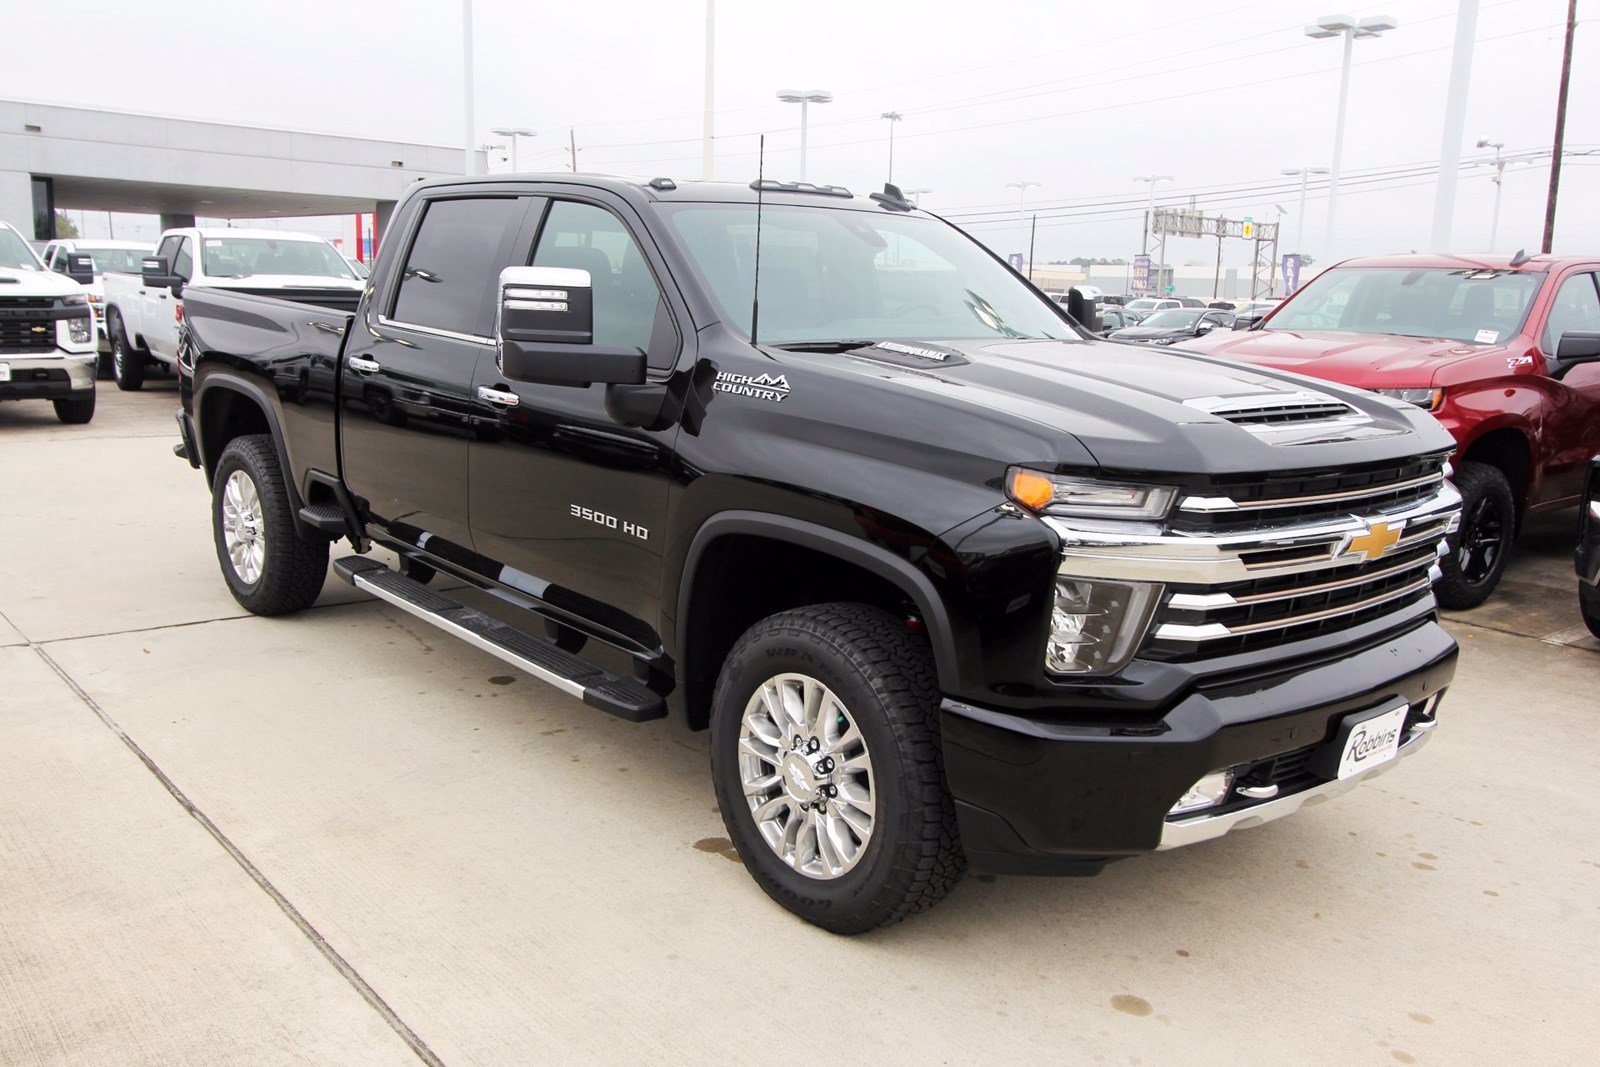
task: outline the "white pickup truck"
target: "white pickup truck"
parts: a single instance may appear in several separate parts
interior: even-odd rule
[[[0,401],[36,399],[52,400],[58,419],[69,424],[88,423],[95,410],[95,352],[93,320],[82,282],[92,277],[92,264],[87,256],[72,256],[67,277],[48,271],[25,239],[9,225],[0,220]]]
[[[140,389],[151,363],[169,368],[177,365],[178,327],[182,319],[182,291],[189,286],[202,286],[293,300],[313,299],[326,306],[344,299],[353,311],[365,286],[327,240],[310,234],[271,230],[191,228],[165,230],[153,255],[143,258],[141,274],[108,272],[104,277],[106,330],[110,340],[114,377],[120,390]]]

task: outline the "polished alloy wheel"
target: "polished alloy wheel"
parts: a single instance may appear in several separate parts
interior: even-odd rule
[[[124,355],[123,346],[119,339],[114,335],[111,342],[112,350],[114,373],[119,380],[123,375]]]
[[[251,585],[260,579],[264,564],[266,545],[262,504],[255,483],[244,470],[234,470],[225,483],[222,504],[222,521],[226,550],[234,570],[241,581]]]
[[[863,737],[847,708],[825,684],[803,674],[781,674],[768,679],[756,691],[744,709],[739,738],[739,767],[743,791],[761,836],[785,863],[807,877],[825,880],[837,878],[852,870],[863,857],[871,838],[876,815],[870,754]]]
[[[1493,574],[1504,544],[1508,520],[1499,500],[1492,496],[1484,496],[1475,503],[1463,517],[1458,537],[1456,560],[1460,573],[1467,582],[1474,584],[1481,583]]]

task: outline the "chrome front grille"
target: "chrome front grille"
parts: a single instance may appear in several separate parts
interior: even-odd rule
[[[1335,632],[1401,612],[1416,616],[1434,610],[1432,587],[1445,538],[1459,520],[1460,496],[1442,473],[1402,472],[1403,477],[1356,489],[1338,485],[1313,501],[1318,509],[1310,519],[1275,523],[1280,499],[1265,495],[1252,502],[1253,525],[1206,530],[1186,530],[1176,518],[1164,526],[1130,527],[1046,519],[1062,537],[1061,577],[1160,583],[1158,606],[1139,653],[1143,659],[1174,660],[1209,658]]]
[[[1397,462],[1361,465],[1335,471],[1315,471],[1221,480],[1184,494],[1168,523],[1173,529],[1197,531],[1258,528],[1266,525],[1308,521],[1413,504],[1430,498],[1445,480],[1446,454],[1438,454]]]

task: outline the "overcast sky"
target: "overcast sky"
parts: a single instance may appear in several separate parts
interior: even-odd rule
[[[1286,208],[1284,251],[1295,242],[1299,191],[1280,169],[1330,162],[1341,47],[1304,37],[1303,24],[1331,11],[1396,17],[1397,31],[1355,44],[1336,255],[1427,247],[1434,182],[1425,169],[1438,159],[1457,0],[1396,0],[1344,9],[1316,0],[1122,0],[1118,2],[813,0],[809,4],[722,0],[717,5],[717,178],[754,178],[758,133],[766,132],[769,177],[798,176],[798,107],[773,100],[778,87],[831,89],[835,102],[812,107],[808,178],[867,192],[886,180],[888,123],[879,114],[898,110],[893,177],[903,188],[926,187],[925,207],[965,219],[1001,252],[1016,246],[1013,180],[1041,181],[1028,197],[1040,214],[1037,259],[1128,256],[1138,252],[1143,194],[1134,174],[1171,173],[1161,200],[1264,221]],[[460,4],[451,0],[276,0],[266,5],[217,0],[75,0],[68,19],[60,5],[6,0],[10,41],[54,41],[57,48],[12,47],[0,72],[0,96],[249,124],[457,145],[462,141]],[[575,131],[580,169],[639,175],[699,176],[705,6],[698,0],[585,0],[567,4],[476,0],[477,136],[484,143],[492,126],[531,126],[540,136],[522,145],[522,170],[566,168],[569,129]],[[1566,0],[1482,0],[1463,153],[1479,158],[1478,137],[1505,142],[1507,154],[1550,148]],[[1555,250],[1600,252],[1600,21],[1593,12],[1578,33],[1567,132],[1568,148],[1596,153],[1567,161]],[[1548,160],[1507,170],[1499,249],[1539,245]],[[1494,191],[1487,166],[1459,183],[1456,249],[1487,247]],[[1305,252],[1324,255],[1325,197],[1308,201]],[[1172,241],[1168,260],[1212,262],[1214,242]],[[1245,245],[1235,241],[1227,263],[1246,263]]]

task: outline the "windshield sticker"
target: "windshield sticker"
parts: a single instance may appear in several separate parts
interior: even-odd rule
[[[1477,331],[1475,338],[1476,343],[1483,344],[1493,344],[1498,342],[1499,338],[1499,331],[1492,329],[1481,329]]]
[[[205,243],[207,248],[220,248],[224,242],[220,239],[207,239]]]
[[[755,376],[723,371],[718,373],[713,390],[781,404],[791,390],[784,375],[763,374]]]

